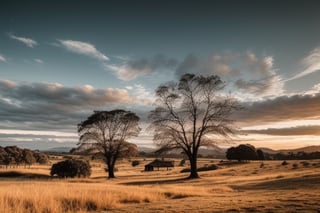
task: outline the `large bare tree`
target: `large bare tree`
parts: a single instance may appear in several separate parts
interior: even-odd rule
[[[105,161],[108,167],[108,178],[115,178],[114,171],[114,167],[116,162],[118,158],[128,154],[128,152],[131,152],[134,145],[125,141],[131,137],[138,136],[141,129],[138,124],[139,122],[139,117],[135,113],[128,111],[122,110],[116,109],[118,110],[106,111],[96,111],[89,117],[84,121],[78,124],[78,132],[80,137],[79,144],[88,143],[94,144],[94,146],[100,150],[100,152],[104,155]]]
[[[224,87],[224,84],[219,77],[215,75],[205,76],[197,76],[193,74],[184,74],[178,82],[169,82],[158,87],[156,91],[157,100],[155,110],[151,111],[150,116],[152,122],[151,126],[154,130],[154,142],[160,147],[159,151],[165,151],[175,149],[181,149],[188,157],[190,162],[191,172],[189,178],[198,178],[197,167],[197,158],[199,147],[203,146],[207,146],[218,141],[212,140],[212,136],[226,137],[234,133],[235,128],[233,127],[232,122],[229,118],[232,112],[240,108],[239,104],[235,99],[222,95],[221,91]]]

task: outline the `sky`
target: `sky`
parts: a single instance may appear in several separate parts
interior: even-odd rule
[[[161,84],[170,81],[177,81],[182,74],[187,73],[206,75],[217,74],[226,82],[226,92],[239,100],[244,109],[233,116],[236,124],[241,130],[241,134],[234,138],[233,144],[249,143],[259,147],[268,147],[276,149],[294,148],[312,145],[320,145],[320,27],[320,2],[311,0],[253,1],[246,0],[196,1],[128,1],[123,0],[115,1],[25,1],[5,0],[0,2],[0,146],[15,145],[41,150],[57,147],[74,147],[78,143],[77,124],[84,120],[95,110],[108,110],[119,108],[133,111],[140,116],[143,129],[139,137],[131,140],[140,146],[152,146],[152,135],[145,129],[148,125],[148,112],[154,108],[154,91]]]

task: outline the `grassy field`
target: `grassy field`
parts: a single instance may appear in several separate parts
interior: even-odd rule
[[[0,202],[1,212],[12,213],[27,213],[90,212],[231,212],[320,212],[320,160],[306,161],[288,161],[289,165],[281,166],[282,161],[265,161],[262,165],[259,161],[240,164],[220,164],[218,170],[203,172],[199,173],[202,178],[194,180],[187,180],[188,173],[179,173],[184,167],[176,167],[168,172],[165,168],[160,171],[148,172],[143,171],[144,165],[153,159],[137,159],[142,162],[136,167],[132,167],[128,160],[123,160],[117,165],[118,171],[114,180],[108,180],[104,171],[104,165],[95,161],[90,163],[93,167],[93,173],[90,179],[52,179],[48,177],[50,166],[34,166],[29,169],[20,168],[16,169],[1,169],[0,173],[15,172],[20,173],[12,173],[14,177],[0,177]],[[219,160],[200,159],[199,166],[209,165],[213,163],[218,164]],[[177,165],[180,160],[175,160]]]

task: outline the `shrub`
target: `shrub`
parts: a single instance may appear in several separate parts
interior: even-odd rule
[[[305,167],[311,166],[310,165],[310,163],[306,161],[302,161],[304,162],[299,162]]]
[[[51,168],[51,176],[57,175],[59,177],[72,177],[70,178],[79,177],[89,177],[91,174],[91,167],[88,161],[71,159],[69,159],[64,161],[63,161],[53,164]]]
[[[284,161],[280,164],[283,166],[290,164],[286,161]]]
[[[140,163],[141,162],[137,160],[133,160],[131,163],[132,167],[138,166]]]
[[[184,160],[186,159],[182,159],[179,164],[179,166],[184,166],[186,161]]]
[[[298,168],[298,164],[296,163],[295,162],[292,166],[293,169],[297,169]]]

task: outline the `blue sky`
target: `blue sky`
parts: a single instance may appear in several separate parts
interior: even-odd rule
[[[199,74],[218,74],[226,81],[228,92],[237,97],[247,109],[236,117],[238,125],[249,132],[245,135],[237,138],[236,143],[250,143],[277,148],[319,144],[320,120],[320,18],[318,1],[230,1],[66,1],[1,1],[0,11],[0,145],[12,144],[33,147],[73,146],[77,143],[76,124],[87,117],[93,110],[100,109],[125,108],[138,113],[142,118],[142,127],[148,126],[147,115],[152,106],[154,89],[162,83],[178,79],[181,74],[188,72]],[[140,137],[133,141],[140,145],[152,145],[151,136],[143,131]],[[287,133],[280,135],[276,129]]]

